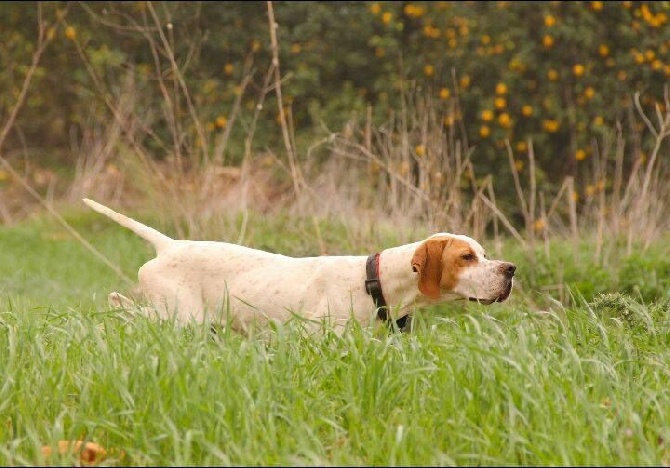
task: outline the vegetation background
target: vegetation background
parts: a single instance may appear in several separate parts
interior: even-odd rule
[[[428,131],[417,118],[400,128],[393,123],[428,108],[441,132],[459,142],[479,179],[493,173],[498,202],[520,216],[511,170],[527,174],[529,141],[535,148],[535,176],[543,191],[556,195],[567,176],[576,178],[573,194],[580,208],[600,192],[613,190],[614,145],[618,134],[625,139],[623,170],[626,175],[638,164],[648,164],[655,142],[635,106],[634,97],[640,92],[640,108],[649,115],[666,112],[665,86],[670,75],[670,34],[667,2],[278,2],[274,13],[283,92],[281,103],[294,140],[292,149],[300,159],[333,160],[331,144],[335,136],[363,142],[366,124],[409,154],[397,161],[381,160],[382,166],[428,193],[432,177],[422,178],[420,158],[431,157]],[[30,172],[37,187],[63,193],[77,164],[95,158],[95,144],[107,149],[101,168],[113,173],[125,155],[139,152],[154,161],[177,161],[190,167],[197,164],[239,165],[248,154],[257,157],[283,148],[278,101],[272,97],[274,84],[266,5],[262,2],[76,3],[50,2],[39,9],[32,3],[8,3],[0,13],[4,70],[0,74],[0,105],[7,112],[15,103],[30,67],[29,57],[38,47],[38,15],[49,43],[33,74],[30,92],[4,144],[2,154],[18,168]],[[1,212],[7,222],[18,207],[6,206]],[[508,165],[506,141],[510,145],[515,167]],[[5,193],[12,178],[2,176]],[[596,158],[606,167],[593,170]],[[381,143],[372,136],[370,148]],[[342,166],[352,161],[339,156]]]
[[[117,452],[106,462],[138,465],[259,464],[669,464],[670,413],[667,387],[670,289],[670,161],[667,138],[670,134],[670,53],[669,2],[6,2],[0,11],[0,223],[1,347],[0,464],[37,464],[42,445],[70,439],[94,440]],[[464,233],[480,239],[490,253],[520,265],[512,300],[489,309],[448,307],[417,311],[413,332],[380,337],[355,327],[343,337],[306,338],[298,326],[276,329],[268,340],[253,340],[134,319],[106,308],[106,292],[131,289],[138,266],[154,255],[142,241],[81,206],[83,196],[104,202],[180,238],[227,240],[290,255],[367,253],[443,230]]]

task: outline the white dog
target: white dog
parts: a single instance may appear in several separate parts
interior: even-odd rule
[[[155,230],[89,199],[83,199],[86,204],[142,237],[154,246],[157,256],[142,266],[138,273],[140,286],[153,311],[161,318],[175,317],[180,322],[209,320],[242,332],[271,321],[284,322],[295,315],[317,322],[325,321],[335,327],[342,326],[351,318],[367,324],[376,319],[397,320],[400,327],[413,307],[431,305],[463,299],[489,304],[506,300],[510,294],[516,267],[512,263],[487,259],[480,244],[467,236],[444,233],[435,234],[422,241],[390,248],[369,256],[327,256],[295,258],[223,242],[182,240],[175,240]],[[110,306],[131,308],[133,302],[116,292],[109,295]]]

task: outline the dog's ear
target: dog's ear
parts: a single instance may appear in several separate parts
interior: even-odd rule
[[[443,266],[442,265],[442,257],[443,251],[448,242],[446,239],[429,239],[422,243],[416,250],[412,259],[412,267],[419,275],[418,288],[421,293],[432,299],[437,299],[440,295],[440,284],[442,277]]]

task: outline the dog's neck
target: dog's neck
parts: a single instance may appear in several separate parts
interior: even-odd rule
[[[422,241],[413,243],[386,249],[380,253],[379,266],[379,275],[384,296],[393,316],[398,316],[398,312],[402,312],[402,316],[411,306],[423,306],[432,302],[418,290],[418,273],[414,272],[411,265],[412,257]]]

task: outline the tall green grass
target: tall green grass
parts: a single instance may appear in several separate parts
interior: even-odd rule
[[[503,306],[486,309],[475,306],[455,315],[446,310],[418,316],[413,333],[377,337],[353,324],[345,335],[306,336],[295,323],[273,331],[266,339],[246,339],[231,333],[213,334],[207,327],[193,326],[182,328],[141,318],[128,322],[116,313],[94,309],[51,309],[35,314],[18,304],[2,313],[0,325],[1,366],[4,383],[0,389],[2,426],[1,465],[35,464],[38,446],[55,440],[85,438],[127,453],[124,463],[135,465],[409,465],[424,464],[586,465],[657,464],[666,463],[670,393],[668,389],[670,325],[666,316],[653,316],[647,326],[631,326],[626,320],[600,315],[588,305],[541,314]]]
[[[411,333],[377,333],[352,323],[341,337],[328,330],[316,336],[306,334],[296,321],[252,339],[200,325],[181,327],[109,310],[105,304],[107,291],[124,287],[107,268],[48,222],[38,221],[0,231],[2,266],[0,328],[0,465],[31,465],[39,462],[39,447],[59,440],[86,438],[126,456],[121,462],[112,456],[105,464],[154,465],[657,465],[670,463],[670,352],[670,300],[661,296],[650,302],[637,295],[615,294],[585,298],[575,292],[569,306],[547,299],[548,307],[538,308],[523,292],[502,305],[443,306],[417,312]],[[114,225],[87,216],[71,220],[94,244],[132,276],[140,264],[153,255],[144,242]],[[251,244],[263,242],[270,249],[289,242],[258,223]],[[523,272],[530,267],[519,258],[520,283],[530,289]],[[305,249],[295,237],[292,249]]]

